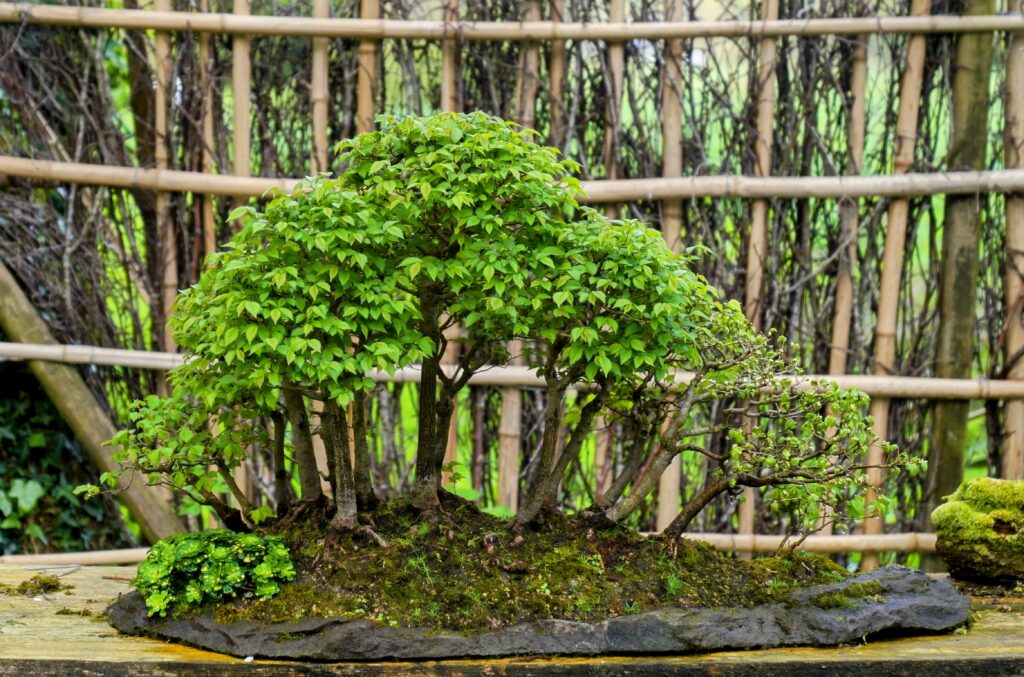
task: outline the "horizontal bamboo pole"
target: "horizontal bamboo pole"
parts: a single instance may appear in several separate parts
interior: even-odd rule
[[[289,192],[294,189],[297,179],[252,177],[173,170],[146,169],[51,161],[0,156],[0,173],[24,178],[64,183],[78,183],[123,188],[244,197],[260,196],[273,189]]]
[[[936,399],[1024,399],[1024,380],[944,379],[928,377],[905,377],[874,375],[809,375],[801,378],[801,387],[810,387],[812,382],[833,382],[843,388],[856,388],[873,397]],[[93,346],[36,344],[0,342],[0,359],[21,360],[37,360],[50,362],[103,365],[165,370],[183,364],[182,354],[102,348]],[[546,382],[536,374],[536,370],[526,366],[495,366],[480,371],[471,378],[470,384],[483,386],[544,387]],[[379,382],[416,383],[420,378],[420,368],[416,365],[397,370],[394,374],[373,370],[367,376]],[[680,372],[677,376],[683,382],[691,376]],[[450,373],[456,368],[449,364],[445,369]]]
[[[934,552],[936,537],[933,533],[899,533],[872,536],[852,535],[810,536],[798,546],[798,550],[822,553],[875,552],[885,551],[898,552]],[[92,565],[131,564],[141,562],[148,554],[149,548],[133,548],[131,549],[44,554],[33,554],[0,556],[0,564],[11,564],[27,566],[52,565]],[[683,533],[684,538],[706,542],[719,550],[745,552],[776,552],[783,538],[776,535],[752,535],[697,533]]]
[[[581,200],[588,203],[624,202],[640,200],[719,198],[766,199],[832,199],[874,197],[903,197],[945,194],[1005,193],[1024,192],[1024,169],[1007,170],[924,173],[878,176],[782,177],[757,177],[730,175],[587,181],[581,182]],[[34,180],[162,191],[237,196],[260,196],[271,190],[291,191],[299,179],[213,175],[196,172],[119,167],[0,156],[0,173]]]
[[[38,554],[24,554],[0,556],[0,564],[12,564],[26,566],[44,566],[93,565],[132,564],[143,561],[149,552],[149,548],[133,548],[127,549],[73,552]]]
[[[41,360],[60,363],[83,364],[130,367],[134,368],[167,370],[183,364],[182,354],[178,353],[116,349],[85,345],[51,345],[10,342],[0,342],[0,359],[15,360]]]
[[[898,533],[900,534],[854,535],[809,536],[796,549],[805,551],[823,553],[873,552],[935,552],[936,534],[928,533]],[[776,535],[684,533],[682,537],[703,541],[720,550],[743,552],[776,552],[784,537]]]
[[[893,17],[876,17],[755,21],[584,23],[535,21],[513,22],[460,22],[343,18],[319,19],[304,17],[267,16],[244,16],[225,14],[110,9],[13,3],[0,3],[0,23],[145,30],[184,31],[226,34],[277,35],[312,37],[375,39],[459,39],[469,41],[547,41],[586,40],[616,42],[638,39],[805,36],[901,33],[974,33],[1014,31],[1024,29],[1024,15]]]

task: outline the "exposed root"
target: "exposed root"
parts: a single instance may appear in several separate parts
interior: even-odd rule
[[[389,543],[372,529],[368,526],[363,526],[359,527],[358,532],[366,535],[377,543],[382,548],[387,548]]]
[[[282,529],[287,528],[298,522],[309,520],[310,513],[322,509],[326,501],[326,497],[322,496],[314,499],[303,499],[289,507],[288,513],[281,520],[279,524]]]

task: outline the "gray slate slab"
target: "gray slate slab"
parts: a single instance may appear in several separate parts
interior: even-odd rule
[[[218,624],[209,613],[186,619],[147,618],[143,600],[136,591],[121,597],[108,609],[111,623],[123,633],[151,635],[241,657],[334,661],[554,655],[676,654],[729,649],[746,649],[791,646],[832,646],[850,643],[881,633],[913,634],[949,631],[968,623],[969,600],[944,581],[935,581],[916,569],[887,567],[837,583],[794,591],[786,602],[752,608],[670,608],[610,619],[594,624],[561,620],[543,620],[471,635],[414,628],[377,627],[368,621],[316,618],[264,625],[245,622]],[[877,598],[860,598],[849,608],[824,609],[810,601],[819,594],[841,590],[854,583],[876,580],[885,591]]]

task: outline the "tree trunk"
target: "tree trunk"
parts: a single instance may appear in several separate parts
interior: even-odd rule
[[[367,396],[363,395],[358,395],[354,403],[353,412],[354,446],[354,481],[358,507],[363,511],[371,511],[379,505],[379,500],[374,491],[371,477],[369,452],[367,442],[366,414]]]
[[[301,493],[302,500],[314,500],[322,496],[321,485],[312,443],[309,421],[303,396],[293,390],[287,388],[283,391],[287,414],[292,430],[292,440],[296,463],[298,467]]]
[[[942,378],[965,378],[970,376],[975,349],[976,295],[978,285],[980,212],[979,196],[949,196],[946,201],[946,216],[943,229],[939,287],[939,321],[935,376]],[[992,58],[993,35],[986,34],[962,34],[958,39],[952,95],[952,130],[948,168],[953,170],[982,169],[986,166],[987,135],[978,131],[986,129],[989,104],[989,81]],[[954,492],[963,479],[964,453],[969,402],[965,400],[939,401],[934,408],[929,449],[928,468],[921,517],[930,523],[930,514],[943,497]],[[994,13],[994,0],[966,0],[963,15],[984,15]]]
[[[423,511],[437,510],[440,506],[438,495],[440,476],[438,465],[433,457],[436,439],[435,428],[438,407],[437,386],[439,364],[438,357],[423,361],[422,366],[419,393],[417,451],[415,469],[415,479],[411,495],[412,505]]]
[[[277,506],[277,514],[282,517],[290,507],[292,491],[289,474],[285,467],[285,454],[286,420],[283,414],[276,412],[272,416],[274,435],[274,471],[275,485],[274,496]]]
[[[657,432],[656,427],[648,431],[648,435],[644,437],[644,431],[637,428],[636,433],[621,472],[615,477],[609,489],[598,499],[593,504],[591,511],[604,511],[611,507],[623,494],[630,483],[635,479],[636,475],[642,468],[647,457],[645,453]]]
[[[713,500],[729,488],[728,480],[723,477],[709,484],[696,496],[687,503],[676,517],[664,530],[664,535],[670,539],[678,539],[696,516]]]
[[[523,501],[523,507],[530,504],[542,493],[549,477],[553,473],[557,455],[559,438],[562,423],[564,394],[567,387],[560,382],[548,385],[544,416],[544,426],[542,437],[539,463],[533,480]]]
[[[358,505],[351,464],[347,421],[344,410],[329,397],[324,403],[324,410],[322,422],[323,436],[327,453],[334,459],[335,477],[335,497],[336,512],[329,526],[330,531],[335,533],[356,528]]]
[[[607,395],[607,389],[605,387],[583,407],[580,418],[564,448],[551,469],[545,476],[538,475],[531,490],[530,495],[516,515],[515,522],[518,527],[533,521],[545,505],[552,503],[557,493],[558,487],[570,462],[578,456],[584,440],[591,431],[591,425],[602,408]]]

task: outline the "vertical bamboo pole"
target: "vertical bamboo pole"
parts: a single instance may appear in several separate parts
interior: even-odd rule
[[[1005,302],[1007,310],[1006,356],[1008,360],[1024,351],[1024,325],[1022,321],[1024,298],[1024,285],[1021,280],[1024,269],[1024,194],[1007,194],[1006,199],[1006,238],[1007,258],[1005,274]],[[1005,165],[1007,169],[1024,169],[1024,31],[1010,34],[1005,79]],[[1001,476],[1005,479],[1024,479],[1024,400],[1007,400],[1005,407],[1005,436],[1002,449]],[[1020,358],[1010,368],[1007,378],[1024,380],[1024,358]],[[1022,13],[1022,0],[1011,0],[1011,14]]]
[[[562,105],[562,98],[564,86],[566,45],[564,41],[554,41],[550,43],[549,72],[550,103],[549,136],[549,142],[553,147],[561,148],[565,135]],[[551,0],[550,5],[551,21],[553,25],[563,21],[564,5],[564,0]]]
[[[452,38],[442,40],[441,106],[443,112],[459,112],[457,62],[457,41]],[[457,456],[457,428],[459,413],[459,408],[455,402],[449,430],[444,459],[445,464],[455,461]],[[446,334],[448,346],[442,359],[442,364],[447,365],[457,364],[459,355],[460,347],[457,341],[462,329],[457,326],[451,328]],[[445,22],[449,24],[456,23],[459,18],[459,0],[445,0],[443,9]],[[448,474],[443,474],[442,482],[448,482]]]
[[[769,37],[760,40],[758,74],[757,79],[758,91],[755,150],[755,175],[761,177],[770,176],[775,99],[776,95],[775,78],[777,51],[776,39]],[[766,250],[769,205],[767,200],[760,199],[753,201],[751,230],[747,253],[745,299],[745,314],[756,329],[761,329],[761,304],[763,289],[764,261]],[[739,534],[752,534],[754,530],[756,491],[750,487],[743,491],[744,500],[739,509]],[[779,0],[762,0],[761,19],[765,21],[777,20],[779,12]]]
[[[538,87],[539,53],[538,43],[531,41],[521,43],[519,70],[516,86],[515,117],[517,122],[525,128],[535,128],[535,118],[537,91]],[[525,0],[523,4],[522,21],[539,21],[541,16],[540,7],[540,0]]]
[[[498,470],[498,499],[500,504],[514,511],[518,508],[518,482],[520,466],[522,415],[522,390],[518,387],[508,387],[501,390],[502,406],[499,427]],[[536,42],[525,42],[522,46],[516,89],[515,114],[516,121],[525,128],[535,128],[535,121],[539,63],[539,48]],[[522,19],[526,21],[538,21],[541,14],[539,0],[528,0],[524,3]],[[524,347],[522,340],[511,341],[508,347],[512,365],[524,365],[525,361],[522,355]]]
[[[441,99],[440,104],[441,110],[445,112],[455,112],[459,110],[458,87],[458,80],[456,67],[457,47],[457,42],[455,38],[450,38],[442,41]],[[448,24],[457,23],[459,16],[459,0],[444,0],[444,21]]]
[[[374,117],[376,113],[375,99],[374,95],[376,82],[380,68],[379,61],[379,45],[377,41],[370,39],[360,40],[358,56],[357,100],[356,133],[362,133],[374,130]],[[381,9],[379,0],[361,0],[360,7],[360,17],[369,20],[380,19]]]
[[[201,33],[199,46],[201,87],[203,94],[203,104],[202,137],[203,141],[202,158],[202,172],[209,174],[213,173],[213,155],[212,151],[214,143],[213,92],[210,71],[212,64],[211,35],[207,33]],[[202,223],[204,254],[208,256],[216,251],[218,245],[214,209],[214,199],[212,195],[203,195],[201,199]],[[209,12],[209,0],[201,0],[200,11]]]
[[[251,158],[250,102],[251,94],[251,41],[248,35],[236,34],[233,39],[232,62],[233,114],[233,173],[237,176],[249,176],[251,172],[250,166]],[[250,15],[250,0],[234,0],[233,10],[236,15]]]
[[[178,285],[177,247],[174,227],[170,219],[168,194],[158,191],[156,198],[157,231],[160,239],[161,273],[161,318],[164,323],[162,337],[165,351],[174,352],[176,347],[170,328],[166,324],[171,315]],[[158,31],[155,36],[156,68],[156,78],[154,128],[155,133],[154,154],[155,165],[158,170],[169,169],[168,127],[170,81],[172,76],[171,35],[164,31]],[[154,7],[155,11],[168,11],[172,8],[170,0],[155,0]]]
[[[892,374],[895,356],[895,338],[898,304],[910,201],[906,199],[895,199],[889,204],[881,273],[872,372],[877,375]],[[907,173],[913,164],[926,44],[925,35],[913,35],[908,39],[907,56],[900,87],[900,100],[896,126],[893,174]],[[885,398],[873,398],[871,406],[871,415],[874,421],[873,431],[881,440],[888,437],[889,400]],[[871,487],[866,496],[867,502],[874,501],[883,480],[881,469],[870,469],[868,473]],[[880,516],[865,518],[864,531],[867,535],[881,534],[883,525]],[[911,0],[911,16],[927,16],[930,11],[930,0]],[[870,571],[878,566],[878,556],[874,553],[864,553],[860,568]],[[880,465],[883,459],[881,446],[876,444],[869,450],[868,465]]]
[[[849,337],[852,320],[853,298],[853,282],[852,273],[857,261],[857,236],[860,200],[846,198],[840,202],[840,254],[835,296],[835,308],[832,331],[829,365],[829,374],[841,375],[846,373],[849,350]],[[848,155],[846,171],[847,175],[861,174],[866,121],[867,36],[856,36],[853,48],[850,76],[850,91],[852,96],[848,124]],[[834,531],[831,516],[827,516],[822,525],[821,534],[828,535]],[[843,249],[844,240],[847,244]]]
[[[329,171],[328,162],[328,52],[329,42],[327,38],[312,38],[311,90],[311,98],[313,137],[313,154],[311,165],[313,174]],[[313,0],[312,17],[321,19],[328,18],[330,11],[329,0]]]
[[[518,388],[504,388],[502,392],[502,401],[499,428],[498,477],[498,503],[514,512],[518,509],[521,442],[522,390]]]
[[[251,80],[251,42],[248,35],[234,35],[232,49],[233,136],[233,156],[232,173],[238,176],[249,176],[251,172],[251,139],[250,116]],[[247,465],[243,462],[235,472],[235,481],[248,498],[253,495],[250,490],[251,480]],[[250,0],[233,0],[233,12],[238,15],[250,15]]]
[[[681,39],[666,40],[662,78],[662,112],[663,158],[662,176],[667,177],[682,177],[683,162],[682,149],[682,109],[681,104],[683,43]],[[677,454],[659,479],[656,527],[659,532],[669,525],[680,511],[681,459]],[[668,246],[677,252],[680,246],[683,202],[680,198],[662,201],[662,234]],[[681,0],[664,0],[664,18],[665,22],[680,21],[683,13]]]
[[[605,130],[604,154],[607,179],[620,179],[618,155],[621,132],[621,116],[624,70],[624,43],[615,41],[608,44],[608,91],[609,95],[608,118],[609,124]],[[609,22],[623,22],[625,18],[626,0],[610,0]],[[620,216],[619,204],[613,203],[606,206],[606,213],[609,218],[616,219]]]
[[[849,335],[852,318],[853,296],[852,271],[857,263],[857,236],[859,209],[859,201],[855,199],[844,199],[839,204],[841,238],[846,244],[845,249],[841,249],[837,279],[834,317],[829,364],[829,373],[835,375],[845,374],[849,348]],[[853,49],[850,80],[850,90],[852,97],[848,125],[848,155],[846,171],[849,176],[861,174],[865,132],[866,105],[867,45],[867,36],[857,36]]]

